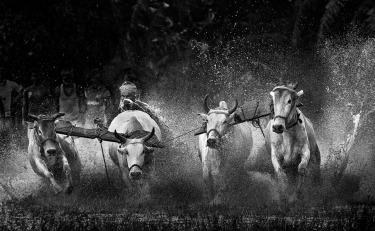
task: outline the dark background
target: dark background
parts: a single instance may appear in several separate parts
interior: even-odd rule
[[[318,45],[324,43],[324,39],[345,35],[350,29],[357,28],[359,36],[370,37],[374,34],[375,25],[374,8],[374,1],[306,0],[238,0],[234,1],[216,0],[188,0],[184,1],[172,0],[161,1],[157,0],[109,0],[51,1],[43,0],[37,1],[5,0],[0,3],[0,65],[6,68],[7,78],[18,82],[26,86],[30,84],[29,79],[31,71],[36,71],[55,85],[60,81],[59,76],[61,69],[68,66],[74,67],[77,82],[86,85],[86,79],[81,77],[88,75],[90,68],[101,68],[105,73],[105,78],[118,80],[106,84],[114,92],[118,83],[131,68],[136,80],[141,84],[155,78],[170,60],[191,57],[192,47],[197,42],[204,42],[211,53],[225,48],[229,42],[239,38],[245,38],[252,46],[269,48],[288,49],[299,52],[314,52]],[[219,51],[216,55],[223,55]]]
[[[0,65],[5,68],[6,78],[16,81],[26,87],[31,84],[29,75],[34,71],[51,83],[51,89],[60,83],[60,70],[65,67],[73,67],[75,81],[86,87],[93,67],[102,70],[102,82],[110,91],[116,109],[119,96],[118,88],[125,79],[134,81],[142,91],[141,97],[167,126],[169,134],[163,134],[165,139],[185,135],[168,142],[166,149],[158,150],[156,168],[162,183],[153,188],[153,202],[157,210],[165,206],[173,207],[171,214],[175,215],[179,205],[195,205],[201,202],[203,188],[201,164],[197,154],[197,138],[187,131],[200,127],[202,120],[195,115],[202,111],[203,96],[210,93],[209,107],[216,107],[221,99],[232,105],[236,97],[241,104],[247,101],[269,102],[269,92],[282,80],[298,81],[305,93],[302,98],[303,112],[313,123],[322,157],[322,170],[324,178],[321,196],[310,201],[301,210],[311,212],[315,205],[324,206],[331,212],[334,205],[358,201],[362,204],[374,202],[375,188],[374,182],[375,172],[374,110],[375,106],[375,42],[373,38],[375,29],[375,1],[357,0],[272,0],[268,1],[256,0],[198,0],[134,1],[124,0],[36,1],[2,0],[0,4]],[[46,214],[42,220],[63,224],[67,221],[55,211],[62,209],[97,211],[101,209],[116,212],[132,207],[138,212],[139,204],[130,202],[117,169],[107,155],[109,181],[105,175],[101,150],[97,140],[78,139],[77,144],[80,157],[83,162],[83,185],[73,192],[72,196],[54,196],[48,184],[41,188],[36,187],[40,181],[30,167],[27,155],[27,140],[24,127],[2,148],[0,165],[3,176],[10,180],[25,207],[15,206],[14,213],[28,213],[30,205],[46,205],[40,210]],[[363,119],[354,144],[350,152],[350,159],[339,187],[332,189],[333,174],[342,166],[343,157],[334,153],[340,153],[340,145],[352,130],[352,117],[346,106],[348,102],[353,105],[353,113],[359,113]],[[269,202],[267,191],[250,183],[234,196],[232,205],[245,206],[263,211],[263,203]],[[359,217],[356,206],[353,210],[344,208],[337,213],[337,222],[352,228]],[[254,147],[265,142],[261,132],[254,128]],[[22,221],[24,225],[33,223],[22,216],[14,215],[10,221]],[[326,210],[317,209],[323,214],[316,224],[327,222]],[[298,210],[296,223],[307,218]],[[370,213],[367,227],[373,228],[373,217]],[[73,211],[68,219],[79,219]],[[39,217],[32,221],[37,225]],[[190,211],[181,211],[182,216]],[[58,222],[53,217],[62,217]]]

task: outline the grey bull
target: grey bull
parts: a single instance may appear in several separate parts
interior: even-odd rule
[[[298,92],[295,91],[297,84],[291,84],[275,87],[270,93],[273,100],[274,116],[268,123],[265,132],[265,144],[256,151],[254,150],[250,156],[247,169],[251,174],[258,172],[267,172],[275,175],[277,180],[279,194],[290,203],[294,202],[302,198],[303,185],[305,180],[308,179],[315,183],[320,183],[320,168],[321,158],[320,153],[312,123],[296,106],[298,98],[303,94],[302,90]]]
[[[135,189],[140,187],[145,188],[149,188],[149,182],[154,176],[154,147],[161,147],[157,143],[161,142],[162,138],[161,132],[158,125],[147,113],[136,110],[132,110],[128,111],[125,111],[116,116],[111,123],[107,131],[114,132],[121,143],[120,145],[110,142],[108,144],[108,153],[113,162],[119,167],[122,179],[126,185],[128,189]],[[156,137],[157,142],[151,143],[152,137]],[[125,134],[124,136],[117,133]]]
[[[42,115],[37,116],[33,115],[28,115],[28,118],[32,120],[33,122],[32,126],[29,126],[28,133],[28,138],[29,142],[28,149],[29,160],[33,170],[37,174],[48,179],[51,183],[56,194],[63,191],[69,195],[73,189],[73,183],[72,174],[75,182],[79,183],[80,179],[81,164],[73,141],[71,137],[62,138],[55,133],[55,123],[58,118],[64,115],[63,113],[58,113],[50,117]]]
[[[206,187],[205,196],[210,202],[210,204],[219,204],[226,203],[228,198],[228,190],[230,190],[230,185],[233,184],[246,174],[244,170],[244,164],[250,153],[253,143],[251,127],[249,122],[246,122],[231,126],[234,121],[234,114],[238,104],[236,99],[235,105],[228,110],[226,101],[221,101],[218,108],[210,109],[207,104],[208,94],[204,100],[204,107],[207,114],[200,114],[207,122],[207,132],[199,135],[199,146],[198,153],[202,163],[203,177]]]

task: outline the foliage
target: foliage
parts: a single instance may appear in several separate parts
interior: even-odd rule
[[[312,46],[313,46],[317,43],[324,43],[324,39],[343,36],[355,27],[359,29],[360,35],[366,37],[374,35],[374,12],[375,6],[373,1],[369,0],[326,0],[322,1],[312,0],[299,0],[295,2],[295,7],[296,15],[294,20],[294,24],[292,32],[292,41],[293,45],[301,47],[306,44]]]

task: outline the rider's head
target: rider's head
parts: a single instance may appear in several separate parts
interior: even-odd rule
[[[92,69],[88,77],[89,78],[88,81],[89,85],[93,87],[98,87],[100,84],[101,74],[100,69],[96,68]]]
[[[132,105],[136,100],[138,96],[138,90],[135,84],[132,83],[128,81],[125,81],[120,87],[119,89],[121,94],[120,103],[119,107],[124,110],[129,109],[133,106]]]
[[[63,84],[69,84],[73,83],[73,69],[71,68],[65,68],[61,71],[61,75]]]

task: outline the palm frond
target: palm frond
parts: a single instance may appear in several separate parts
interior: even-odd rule
[[[367,13],[367,19],[365,20],[366,24],[366,34],[373,35],[375,34],[375,3],[372,3],[372,7],[370,8],[369,6]]]
[[[321,41],[334,23],[340,13],[347,3],[348,2],[352,0],[330,0],[326,6],[324,14],[322,18],[321,19],[319,28],[318,33],[318,41]]]
[[[351,24],[357,24],[362,22],[366,20],[367,20],[370,15],[369,14],[370,10],[374,7],[375,2],[372,0],[364,0],[358,7],[351,21]],[[362,19],[365,18],[365,20]]]
[[[292,44],[293,46],[297,46],[301,38],[302,31],[306,28],[307,21],[309,20],[309,15],[310,15],[317,11],[319,7],[324,1],[314,0],[297,0],[295,3],[295,9],[296,11],[292,33]]]

